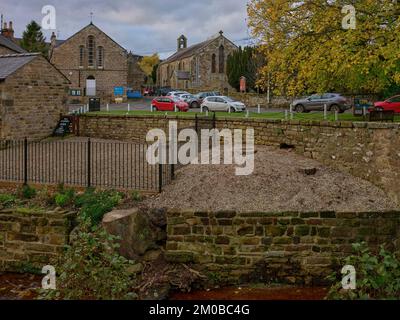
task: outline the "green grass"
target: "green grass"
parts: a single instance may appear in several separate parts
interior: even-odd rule
[[[185,113],[181,112],[177,113],[173,112],[161,112],[139,111],[130,111],[129,113],[126,111],[112,111],[108,112],[94,112],[86,114],[92,116],[100,115],[103,116],[123,116],[127,115],[132,116],[177,116],[181,118],[194,118],[196,114],[200,116],[205,116],[205,113],[195,112],[189,112]],[[285,112],[268,112],[259,114],[255,113],[250,113],[248,118],[255,119],[264,119],[285,120]],[[293,120],[307,121],[312,120],[325,120],[323,112],[315,112],[311,113],[293,113]],[[338,121],[367,121],[361,116],[355,116],[351,113],[338,114]],[[246,113],[238,113],[216,112],[216,118],[246,118]],[[329,112],[326,120],[331,121],[335,121],[335,115]],[[395,116],[395,122],[400,122],[400,115]],[[209,116],[211,117],[213,113],[209,112]],[[291,118],[288,115],[288,120]]]

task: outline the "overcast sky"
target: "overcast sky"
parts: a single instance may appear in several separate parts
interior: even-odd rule
[[[90,13],[93,12],[93,22],[105,32],[125,48],[137,54],[149,55],[157,51],[164,58],[176,50],[176,40],[180,34],[184,34],[188,37],[189,45],[202,41],[216,34],[222,29],[227,37],[239,45],[247,44],[244,39],[249,37],[246,21],[246,0],[102,0],[98,1],[80,0],[0,0],[0,11],[4,16],[5,21],[13,21],[16,36],[20,37],[27,24],[33,19],[41,23],[43,16],[41,10],[44,5],[53,5],[56,9],[56,20],[59,39],[65,39],[81,29],[90,22]],[[45,31],[45,36],[49,39],[51,32]]]

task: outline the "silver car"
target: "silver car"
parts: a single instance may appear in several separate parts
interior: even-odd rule
[[[237,101],[229,97],[223,96],[214,96],[212,97],[207,97],[204,99],[202,104],[201,104],[203,111],[208,111],[237,112],[243,112],[247,109],[244,103]]]
[[[178,96],[181,100],[187,103],[188,103],[190,108],[199,108],[200,106],[200,100],[195,97],[194,95],[190,94],[182,94]]]
[[[313,111],[323,111],[326,104],[327,110],[330,111],[342,113],[351,108],[350,100],[340,94],[334,93],[326,93],[324,94],[315,94],[303,99],[295,100],[292,104],[294,111],[301,113]]]

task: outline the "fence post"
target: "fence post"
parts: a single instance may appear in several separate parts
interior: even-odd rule
[[[213,118],[213,129],[216,129],[216,114],[214,111]]]
[[[198,116],[196,112],[195,119],[195,128],[197,134],[198,132]]]
[[[160,162],[159,167],[159,193],[162,193],[163,183],[163,166]]]
[[[87,188],[90,188],[91,186],[91,142],[90,138],[88,138],[87,147]]]
[[[171,180],[174,180],[175,178],[175,165],[173,164],[169,165],[171,166],[170,170],[171,168]]]
[[[24,185],[27,185],[28,181],[28,142],[26,136],[24,139]]]

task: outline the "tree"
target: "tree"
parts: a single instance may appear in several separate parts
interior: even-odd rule
[[[147,56],[143,57],[139,64],[141,68],[149,78],[151,77],[152,79],[152,74],[155,66],[159,64],[160,60],[158,54],[154,54],[151,56]]]
[[[344,0],[336,1],[309,0],[305,1],[275,0],[251,0],[248,5],[249,25],[254,36],[260,40],[261,51],[268,62],[261,71],[261,85],[266,86],[268,75],[272,75],[277,94],[295,95],[313,92],[338,91],[357,94],[364,93],[384,94],[387,90],[398,91],[400,83],[400,61],[398,51],[400,40],[400,5],[397,1],[361,0],[350,1],[355,6],[356,28],[344,28],[342,23],[352,11],[342,11],[349,2]]]
[[[159,65],[159,63],[155,65],[154,65],[151,75],[152,80],[154,84],[157,83],[157,73]]]
[[[230,85],[238,90],[240,89],[240,79],[242,76],[246,77],[246,84],[249,89],[255,89],[257,83],[259,72],[263,65],[263,60],[262,56],[258,53],[257,48],[251,47],[247,47],[243,48],[243,50],[240,46],[238,50],[229,55],[227,62],[227,71],[228,81]]]
[[[48,47],[45,41],[40,25],[34,21],[31,21],[27,26],[25,31],[23,33],[22,39],[20,43],[20,46],[29,52],[39,52],[46,56],[47,56],[48,52]]]

